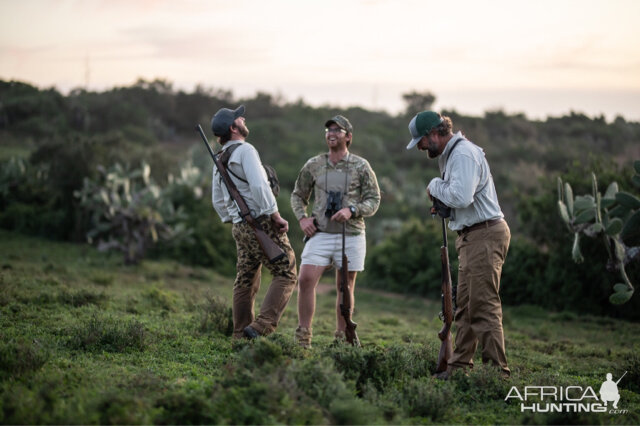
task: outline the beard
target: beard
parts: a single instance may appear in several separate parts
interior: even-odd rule
[[[248,128],[243,124],[240,125],[235,127],[239,130],[237,131],[243,136],[241,137],[247,138],[249,134],[250,133]]]
[[[436,158],[439,154],[438,150],[436,149],[431,148],[427,148],[427,154],[430,159]]]
[[[438,144],[428,136],[427,137],[427,149],[428,157],[432,159],[437,157],[440,154]]]

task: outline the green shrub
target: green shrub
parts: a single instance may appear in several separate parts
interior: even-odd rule
[[[248,344],[238,353],[236,360],[237,365],[242,368],[251,369],[257,368],[266,365],[276,365],[282,361],[284,356],[282,347],[270,339],[262,338]]]
[[[93,352],[105,351],[110,352],[124,352],[132,350],[139,351],[144,350],[147,345],[147,333],[144,325],[136,320],[130,320],[126,322],[115,320],[109,317],[101,318],[94,314],[87,323],[83,325],[71,330],[68,343],[71,348],[81,350]]]
[[[395,403],[403,408],[404,412],[407,417],[417,417],[426,418],[433,422],[439,423],[455,404],[455,399],[454,392],[451,385],[447,383],[443,383],[430,378],[421,378],[417,379],[409,379],[399,387],[399,391],[395,395]]]
[[[217,420],[221,423],[243,424],[252,423],[268,424],[273,423],[296,424],[366,424],[376,420],[378,411],[368,402],[361,399],[356,396],[352,381],[346,380],[329,359],[309,357],[289,339],[276,334],[249,342],[236,345],[238,351],[227,366],[225,375],[214,391],[213,400],[216,413],[221,417]]]
[[[4,341],[0,343],[0,378],[17,377],[24,374],[38,370],[46,363],[49,358],[49,353],[38,340],[34,339],[30,342],[25,341],[21,339],[17,340],[12,339],[8,341]]]
[[[473,370],[467,373],[461,369],[456,369],[449,380],[456,385],[457,391],[467,394],[472,398],[474,402],[480,404],[499,400],[503,400],[508,393],[512,385],[509,381],[502,378],[500,369],[490,365],[483,364],[474,366]]]
[[[118,392],[105,394],[97,403],[96,412],[99,418],[98,423],[105,425],[115,425],[150,424],[149,410],[145,401],[133,395],[125,394]]]
[[[202,185],[204,197],[196,198],[193,191],[188,191],[184,188],[172,192],[173,201],[177,206],[181,206],[188,215],[185,220],[185,225],[193,231],[191,239],[187,241],[178,241],[170,245],[160,244],[153,247],[148,255],[158,258],[165,257],[182,260],[190,264],[211,267],[219,273],[226,276],[234,276],[236,271],[236,249],[235,242],[231,234],[230,225],[222,223],[211,204],[210,193],[210,181]]]
[[[443,243],[442,239],[441,222],[436,220],[424,221],[413,219],[403,225],[400,231],[390,236],[369,250],[367,255],[365,272],[362,279],[369,286],[405,294],[415,294],[423,296],[440,297],[441,276],[440,248]],[[450,262],[452,277],[452,282],[456,282],[457,261],[451,244],[450,249]],[[449,236],[450,241],[454,240]]]
[[[177,306],[178,298],[177,294],[171,291],[165,290],[159,288],[154,286],[144,292],[144,296],[149,300],[154,307],[158,307],[166,311],[177,312]]]
[[[332,402],[336,397],[348,394],[348,390],[343,377],[329,360],[323,359],[318,360],[307,360],[298,362],[291,367],[292,374],[299,389],[303,391],[306,395],[325,409],[329,408]]]
[[[199,327],[199,331],[204,332],[216,332],[230,337],[233,333],[233,327],[232,308],[221,298],[217,296],[207,295],[205,298],[205,303],[202,309],[204,310]]]
[[[5,424],[54,424],[51,413],[53,394],[52,396],[51,386],[39,386],[35,389],[28,385],[20,382],[14,382],[6,381],[0,383],[0,423]]]
[[[183,425],[216,424],[219,420],[219,416],[214,409],[211,397],[202,388],[197,390],[181,391],[173,391],[163,396],[156,401],[155,408],[159,409],[159,413],[154,418],[153,423],[163,425],[174,425],[178,424]]]
[[[139,168],[131,170],[117,163],[109,168],[99,167],[100,177],[95,180],[84,177],[81,190],[74,191],[74,196],[78,198],[83,209],[91,218],[87,239],[91,243],[95,242],[100,250],[117,250],[124,254],[124,264],[135,264],[144,258],[149,247],[161,241],[166,244],[180,240],[188,241],[191,233],[185,224],[186,214],[181,206],[176,206],[170,196],[174,186],[187,183],[170,181],[168,186],[162,187],[153,182],[149,165],[144,161]]]
[[[337,398],[330,404],[329,411],[332,417],[331,424],[346,425],[357,425],[372,424],[372,421],[376,419],[377,410],[365,401],[356,398],[346,399]]]
[[[640,393],[640,355],[635,351],[625,356],[622,366],[621,370],[629,372],[623,379],[624,385],[621,384],[621,388],[628,389],[636,393]]]
[[[339,345],[327,348],[325,355],[333,359],[338,370],[344,374],[345,379],[355,381],[357,390],[361,394],[366,384],[374,385],[380,392],[393,382],[408,377],[415,378],[429,376],[435,370],[436,364],[437,349],[431,345],[414,345],[395,345],[385,348],[374,346],[362,348],[357,348],[347,345]]]

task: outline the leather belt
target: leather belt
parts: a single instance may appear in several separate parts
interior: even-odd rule
[[[497,219],[489,220],[465,227],[461,230],[457,231],[458,236],[463,235],[475,230],[482,228],[488,228],[497,224],[503,221],[502,217]]]

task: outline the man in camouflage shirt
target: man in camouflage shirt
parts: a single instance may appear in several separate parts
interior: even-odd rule
[[[372,216],[378,209],[380,201],[380,192],[375,174],[366,160],[349,152],[348,148],[352,142],[353,130],[351,123],[344,116],[338,115],[325,122],[326,132],[325,139],[330,152],[315,156],[308,160],[299,173],[291,199],[292,209],[308,241],[301,256],[301,265],[299,275],[298,310],[299,324],[295,334],[297,342],[304,347],[311,347],[312,321],[315,309],[315,290],[322,273],[332,265],[336,267],[336,339],[344,338],[345,322],[340,312],[340,281],[338,269],[342,267],[342,228],[346,221],[346,236],[345,249],[349,262],[348,268],[349,286],[353,311],[356,273],[363,270],[366,251],[365,226],[364,217]],[[315,193],[311,217],[306,213],[312,191]]]

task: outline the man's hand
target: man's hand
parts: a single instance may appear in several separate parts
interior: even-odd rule
[[[272,213],[271,218],[275,226],[279,233],[285,233],[289,230],[288,222],[280,216],[278,212],[277,212],[273,214]]]
[[[317,232],[317,228],[315,225],[315,218],[311,217],[306,217],[301,219],[300,219],[299,223],[301,228],[305,235],[306,236],[310,238],[311,237]]]
[[[334,214],[331,218],[331,220],[342,223],[343,222],[345,222],[351,218],[352,214],[349,208],[347,208],[349,207],[343,208]]]

